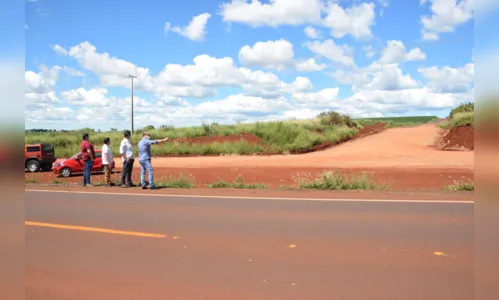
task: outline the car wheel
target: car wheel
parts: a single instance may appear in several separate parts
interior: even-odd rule
[[[29,163],[28,161],[27,168],[29,172],[38,172],[40,169],[40,165],[38,161],[30,161]]]
[[[70,168],[67,167],[63,168],[60,172],[61,176],[65,177],[66,178],[71,176],[72,172]]]

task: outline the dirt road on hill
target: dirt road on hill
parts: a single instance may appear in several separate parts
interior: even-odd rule
[[[322,151],[298,155],[258,156],[224,156],[202,157],[165,157],[153,158],[156,181],[166,176],[184,174],[192,175],[199,187],[219,180],[232,181],[238,174],[242,175],[247,183],[262,182],[272,187],[296,184],[295,178],[297,174],[316,176],[324,170],[336,170],[351,174],[358,174],[363,171],[369,172],[377,183],[390,185],[391,189],[404,190],[412,189],[441,190],[445,185],[452,184],[455,180],[472,181],[474,177],[474,152],[451,152],[438,150],[435,145],[441,131],[434,123],[417,126],[400,128],[394,128]],[[50,183],[57,177],[50,173],[38,174],[40,183]],[[139,183],[140,167],[137,162],[133,174],[134,182]],[[62,180],[65,182],[81,183],[81,175]],[[102,181],[102,175],[93,176],[96,181]],[[121,162],[116,158],[118,170],[121,170]],[[115,180],[120,177],[115,173]]]

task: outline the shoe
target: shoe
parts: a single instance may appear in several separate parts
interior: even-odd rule
[[[94,185],[90,184],[85,185],[88,187],[94,187],[92,186]]]
[[[159,189],[159,188],[155,186],[151,186],[150,188],[151,190],[155,190]]]
[[[124,185],[121,185],[122,188],[128,188],[129,186],[122,184]]]
[[[105,187],[111,187],[111,184],[105,184]]]
[[[115,183],[111,183],[108,185],[112,186],[115,186]]]
[[[147,186],[142,186],[143,191],[144,190],[147,189]]]

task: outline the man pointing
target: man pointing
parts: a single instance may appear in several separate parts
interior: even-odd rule
[[[168,141],[168,137],[160,140],[150,140],[150,136],[148,132],[144,132],[141,140],[138,144],[139,158],[139,162],[141,166],[141,183],[142,189],[146,189],[145,176],[146,171],[148,172],[150,189],[156,189],[156,186],[154,184],[154,177],[153,179],[154,174],[151,162],[151,145],[154,144],[164,143],[164,142]]]

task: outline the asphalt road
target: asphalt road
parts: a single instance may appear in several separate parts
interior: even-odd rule
[[[43,192],[25,192],[27,221],[26,230],[26,299],[121,299],[218,299],[275,299],[416,300],[473,299],[473,204],[464,203],[353,202],[337,201],[295,201],[248,199],[227,199],[131,196],[121,195],[95,195]]]

